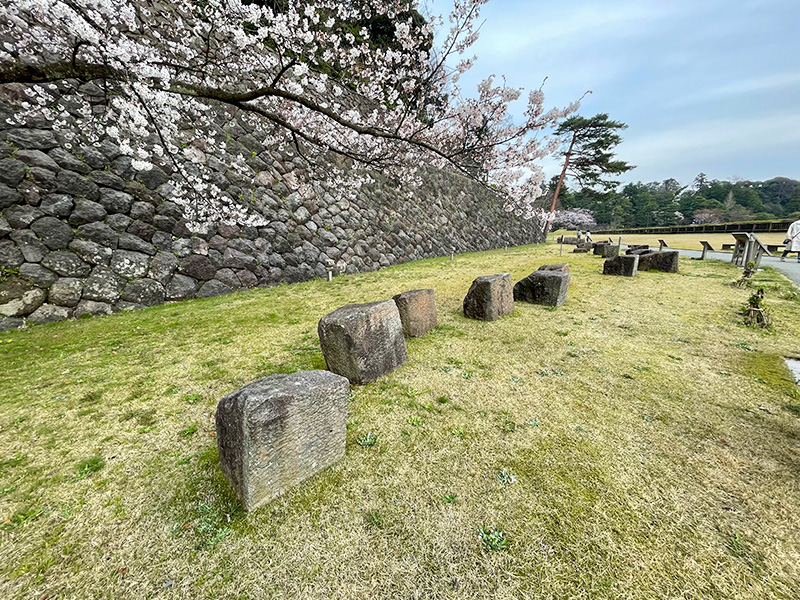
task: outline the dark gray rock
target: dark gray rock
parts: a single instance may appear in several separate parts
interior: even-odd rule
[[[131,311],[138,310],[146,308],[146,305],[127,301],[125,300],[120,300],[114,305],[113,310],[116,312],[127,311]]]
[[[169,177],[162,169],[154,166],[150,171],[141,171],[136,174],[136,179],[144,184],[149,190],[154,190],[164,183],[169,182]]]
[[[58,280],[58,275],[38,264],[24,263],[19,269],[20,276],[25,279],[42,288],[47,288],[49,287]]]
[[[176,220],[168,216],[156,215],[153,219],[153,224],[156,229],[160,231],[171,235],[177,224]]]
[[[486,321],[492,321],[502,316],[513,312],[514,307],[513,300],[513,288],[510,273],[502,273],[498,274],[478,277],[473,282],[463,302],[463,312],[466,317]]]
[[[103,265],[108,266],[110,262],[113,251],[109,248],[92,241],[75,239],[69,245],[69,249],[77,254],[83,260],[94,265]]]
[[[604,258],[613,258],[620,255],[620,245],[604,244],[599,246],[600,250],[600,255]]]
[[[88,164],[82,161],[62,148],[58,147],[52,150],[47,154],[62,168],[82,174],[88,174],[92,169]]]
[[[669,273],[679,273],[679,252],[676,250],[665,250],[663,251],[656,251],[644,253],[639,256],[639,261],[638,268],[643,271],[652,270]]]
[[[88,177],[97,184],[102,187],[121,191],[125,188],[126,182],[120,177],[111,171],[109,170],[96,170],[89,173]]]
[[[7,221],[0,215],[0,237],[4,236],[9,234],[13,229]]]
[[[212,263],[209,257],[198,255],[190,255],[179,261],[179,270],[181,273],[202,281],[206,281],[211,280],[215,277],[217,269]]]
[[[239,288],[240,287],[246,289],[254,287],[258,285],[259,281],[259,277],[251,271],[242,269],[244,270],[235,271],[240,284]]]
[[[211,297],[223,295],[233,292],[234,290],[220,281],[213,279],[202,284],[196,295],[199,298]]]
[[[14,317],[7,317],[3,318],[0,318],[0,332],[4,332],[25,327],[25,322],[23,319]]]
[[[77,236],[83,239],[90,240],[113,249],[117,249],[118,239],[118,235],[108,224],[97,222],[83,224],[77,228]]]
[[[36,288],[31,282],[20,276],[12,275],[0,280],[0,304],[4,304],[12,300],[21,298],[24,293]]]
[[[516,284],[513,289],[513,297],[515,301],[521,301],[548,306],[559,306],[566,301],[571,275],[570,273],[557,270],[537,270]]]
[[[90,276],[85,280],[82,296],[83,300],[89,300],[102,302],[111,304],[117,301],[127,282],[124,278],[120,277],[108,268],[104,266],[98,265],[92,271]]]
[[[233,290],[237,290],[240,285],[240,281],[235,272],[231,269],[227,268],[219,269],[215,275],[215,279],[221,282]]]
[[[35,207],[24,204],[7,207],[3,212],[3,216],[12,228],[17,229],[28,228],[35,220],[45,215],[42,211]]]
[[[81,298],[84,282],[80,279],[65,277],[60,279],[50,287],[48,295],[48,301],[52,304],[68,307],[73,307],[77,305]]]
[[[156,231],[153,235],[151,239],[152,244],[159,250],[166,250],[168,251],[172,249],[172,236],[169,234],[162,231]]]
[[[102,188],[100,194],[99,202],[108,213],[117,213],[126,214],[129,212],[134,201],[133,196],[127,193],[112,189]]]
[[[602,256],[604,246],[608,245],[608,242],[597,242],[594,244],[593,253],[594,255],[598,255]]]
[[[246,269],[253,270],[257,266],[258,262],[254,257],[234,249],[229,246],[225,251],[223,255],[223,266],[234,269]]]
[[[122,249],[131,250],[147,254],[152,256],[156,254],[157,250],[153,245],[130,233],[121,233],[118,239],[118,248]]]
[[[346,427],[350,389],[347,379],[327,371],[308,371],[289,374],[279,374],[258,380],[222,399],[216,410],[216,435],[221,469],[246,511],[252,511],[297,486],[305,480],[345,457]]]
[[[26,170],[26,165],[21,161],[10,158],[7,158],[0,160],[0,182],[13,187],[17,185],[25,178]]]
[[[61,250],[67,248],[74,237],[73,229],[58,218],[46,216],[37,220],[31,225],[31,229],[50,250]]]
[[[119,275],[128,279],[141,278],[147,274],[150,260],[148,255],[127,250],[122,250],[118,249],[113,252],[110,264],[110,269]]]
[[[71,226],[76,227],[85,224],[104,220],[107,215],[107,211],[100,203],[80,198],[75,201],[75,205],[68,221]]]
[[[183,219],[183,211],[178,205],[173,202],[169,201],[165,201],[158,206],[157,211],[158,215],[169,217],[177,221]]]
[[[199,287],[198,282],[193,278],[180,274],[176,274],[171,277],[166,288],[166,299],[172,301],[189,299],[194,297]]]
[[[73,311],[73,315],[75,318],[79,318],[87,316],[108,315],[113,314],[113,309],[111,304],[89,300],[81,300]]]
[[[126,215],[119,213],[115,213],[109,215],[104,222],[115,231],[121,233],[127,231],[128,227],[133,223],[133,219]]]
[[[397,306],[393,300],[388,301],[347,305],[323,317],[318,323],[318,332],[323,353],[328,369],[347,378],[353,383],[364,383],[375,380],[391,372],[406,361],[408,357],[400,316]]]
[[[47,247],[40,241],[32,230],[26,229],[20,229],[14,231],[10,234],[10,238],[16,243],[23,255],[26,262],[33,263],[39,263],[49,251]]]
[[[13,129],[5,132],[5,139],[16,146],[23,149],[49,150],[58,146],[58,142],[53,132],[48,130],[36,129]]]
[[[0,183],[0,210],[6,209],[8,207],[21,203],[23,199],[19,192],[15,189],[6,185],[7,184]]]
[[[69,319],[72,315],[72,311],[68,308],[51,304],[44,304],[28,316],[28,322],[35,324],[44,324],[63,321]]]
[[[397,306],[401,320],[403,332],[406,337],[420,337],[437,326],[437,317],[434,290],[430,289],[419,289],[405,292],[395,295],[393,299]]]
[[[25,261],[22,253],[16,244],[11,239],[2,239],[0,242],[0,266],[11,269],[19,268]]]
[[[79,154],[86,164],[87,164],[93,169],[100,170],[105,168],[109,164],[109,160],[104,155],[101,151],[91,146],[82,146],[79,150]]]
[[[148,223],[152,223],[155,211],[153,205],[147,202],[137,201],[132,204],[130,208],[130,216],[136,220],[141,220]]]
[[[164,285],[166,285],[178,267],[178,260],[171,252],[158,252],[151,261],[148,277],[157,281]]]
[[[20,150],[15,153],[15,157],[30,167],[35,167],[47,169],[53,172],[58,172],[61,168],[50,156],[39,150]]]
[[[643,244],[636,245],[628,245],[627,250],[626,248],[625,254],[642,254],[641,250],[642,251],[649,252],[649,245]]]
[[[147,242],[151,240],[156,231],[155,226],[140,220],[136,220],[131,223],[127,229],[127,232]]]
[[[78,197],[84,197],[89,200],[95,201],[99,199],[100,195],[99,187],[91,180],[73,171],[63,170],[56,175],[57,191]]]
[[[0,317],[22,317],[30,314],[40,307],[45,301],[47,296],[46,291],[36,288],[23,293],[21,297],[12,300],[4,304],[0,305]]]
[[[217,233],[222,237],[227,239],[238,238],[241,233],[241,229],[237,225],[224,223],[219,223],[217,229]]]
[[[569,264],[565,263],[560,263],[558,264],[553,264],[543,265],[538,268],[539,271],[558,271],[568,273],[570,272],[570,268]]]
[[[190,239],[191,250],[193,254],[208,255],[209,248],[208,244],[205,240],[200,237],[195,236]]]
[[[174,240],[172,244],[172,250],[178,258],[184,258],[192,254],[191,247],[191,240],[187,238],[179,238],[181,239]]]
[[[62,194],[52,194],[44,197],[38,207],[47,215],[55,217],[65,218],[69,216],[73,208],[74,204],[70,196]]]
[[[146,306],[154,306],[163,303],[165,299],[165,288],[158,282],[151,279],[137,279],[128,283],[120,296],[122,300]]]
[[[60,250],[49,253],[41,262],[42,266],[51,270],[57,273],[63,277],[76,277],[80,278],[87,277],[91,270],[90,266],[71,251]]]
[[[604,262],[603,274],[608,275],[632,277],[636,275],[638,269],[639,255],[621,255],[616,257],[609,259]]]

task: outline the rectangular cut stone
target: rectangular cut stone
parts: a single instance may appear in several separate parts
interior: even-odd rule
[[[390,373],[408,359],[401,318],[396,303],[392,300],[378,302],[346,305],[325,316],[319,321],[318,330],[322,351],[329,370],[348,378],[351,383],[361,384],[375,380],[384,375]]]
[[[604,258],[614,258],[620,254],[620,247],[617,245],[605,244],[601,246],[600,245],[601,251],[600,255]]]
[[[346,425],[350,388],[347,379],[331,372],[318,370],[274,375],[256,381],[226,396],[219,402],[216,415],[216,433],[221,469],[246,510],[251,511],[270,501],[344,457],[345,453]]]
[[[639,257],[639,270],[655,270],[670,273],[678,273],[679,267],[679,252],[676,250],[666,250],[662,251],[655,251],[642,254]]]
[[[555,264],[543,265],[538,268],[539,271],[559,271],[563,272],[568,273],[570,272],[570,268],[569,264],[565,263],[561,263],[559,264]]]
[[[513,288],[510,273],[497,274],[478,277],[473,282],[463,302],[463,312],[466,317],[486,321],[492,321],[502,316],[513,312],[514,307]]]
[[[549,306],[559,306],[566,301],[571,275],[570,273],[557,270],[537,270],[516,284],[513,289],[514,300]]]
[[[642,253],[637,251],[643,250],[649,252],[649,246],[644,244],[640,244],[636,245],[628,245],[625,254]]]
[[[639,255],[621,255],[604,261],[603,275],[609,275],[632,277],[636,275],[638,269]]]
[[[437,326],[437,315],[435,301],[434,290],[430,289],[410,290],[397,295],[393,299],[399,311],[403,332],[406,337],[420,337]]]
[[[594,242],[593,254],[596,255],[601,255],[602,257],[603,252],[603,248],[608,245],[609,245],[608,242],[596,242],[595,244]]]

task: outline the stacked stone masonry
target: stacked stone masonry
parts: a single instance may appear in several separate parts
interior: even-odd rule
[[[327,277],[326,265],[335,263],[334,274],[365,272],[395,264],[457,252],[476,251],[542,241],[535,224],[507,213],[486,189],[456,174],[428,170],[424,185],[407,197],[399,194],[396,187],[376,172],[373,184],[362,188],[353,200],[335,200],[329,194],[301,195],[300,190],[309,165],[289,151],[264,147],[234,112],[220,110],[220,126],[231,136],[223,155],[206,157],[216,185],[231,198],[250,198],[251,208],[264,217],[268,225],[257,227],[218,222],[195,234],[189,228],[182,207],[169,199],[177,176],[167,158],[148,171],[135,171],[132,159],[108,140],[86,145],[68,144],[62,131],[53,131],[48,120],[30,117],[21,125],[13,120],[25,98],[23,85],[0,85],[0,330],[87,315],[105,314],[191,298],[215,296],[238,290]],[[241,155],[247,156],[248,173],[226,167]],[[91,98],[94,83],[80,87]],[[75,130],[81,128],[77,116],[73,120]]]

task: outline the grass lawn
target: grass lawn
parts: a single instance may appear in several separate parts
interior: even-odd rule
[[[670,248],[702,250],[701,240],[708,241],[716,251],[722,251],[722,244],[732,244],[736,241],[730,233],[688,233],[686,234],[621,234],[608,236],[597,234],[592,236],[595,241],[604,240],[610,238],[616,243],[621,236],[623,244],[647,244],[652,247],[659,248],[659,239],[664,239],[668,244]],[[782,244],[787,232],[778,232],[756,233],[756,237],[765,245],[770,244]],[[562,234],[574,237],[576,231],[559,231],[551,233],[548,237],[552,239]]]
[[[634,279],[602,277],[600,256],[564,254],[574,274],[567,303],[555,310],[518,303],[513,314],[492,323],[467,320],[460,315],[461,300],[474,276],[510,270],[515,281],[545,263],[558,262],[558,245],[548,244],[409,263],[374,273],[245,292],[3,334],[0,362],[0,598],[682,598],[797,598],[800,587],[800,395],[781,356],[800,356],[800,299],[795,289],[774,270],[756,274],[775,322],[771,332],[745,328],[736,312],[750,293],[729,285],[741,272],[725,262],[681,260],[681,274],[642,272]],[[345,459],[252,515],[239,510],[220,471],[214,435],[214,408],[221,397],[263,375],[324,367],[316,332],[318,318],[344,304],[385,299],[403,290],[434,287],[441,325],[428,335],[408,342],[410,361],[374,384],[352,387]],[[368,432],[378,439],[374,446],[360,446]]]

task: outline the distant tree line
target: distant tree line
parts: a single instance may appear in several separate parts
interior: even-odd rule
[[[800,181],[782,177],[761,181],[733,180],[710,180],[701,172],[688,187],[671,178],[660,182],[632,183],[609,190],[587,188],[571,189],[562,185],[558,198],[559,209],[566,210],[579,208],[590,210],[598,224],[614,227],[643,227],[701,223],[714,223],[792,218],[800,216]],[[542,201],[545,205],[555,192],[558,178],[554,176],[549,185],[549,192]]]

